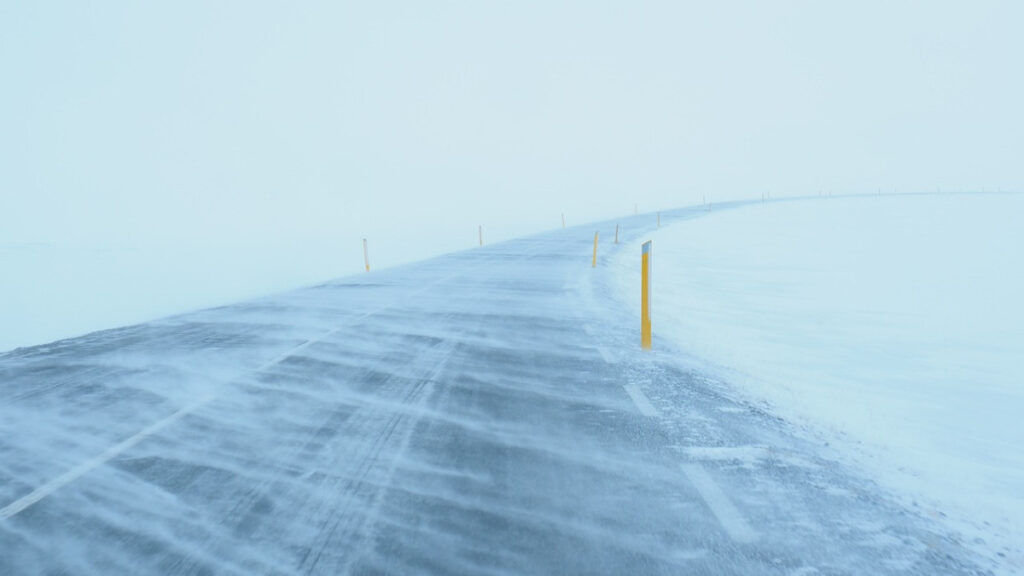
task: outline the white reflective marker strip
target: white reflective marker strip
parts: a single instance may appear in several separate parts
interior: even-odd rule
[[[692,463],[680,465],[688,478],[698,491],[727,534],[735,541],[741,543],[752,543],[758,539],[758,535],[748,524],[734,505],[701,465]]]
[[[633,384],[623,386],[625,390],[643,416],[651,417],[660,417],[660,412],[655,408],[637,385]]]

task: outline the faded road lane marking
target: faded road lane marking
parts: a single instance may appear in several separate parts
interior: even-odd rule
[[[210,402],[214,397],[207,397],[201,400],[183,408],[106,450],[93,458],[82,463],[40,486],[28,494],[12,502],[0,510],[0,520],[4,520],[14,516],[68,484],[134,446],[142,440]]]
[[[726,532],[734,541],[747,544],[757,541],[758,535],[749,525],[734,505],[701,465],[697,464],[682,464],[682,469]]]
[[[622,386],[630,397],[637,408],[644,416],[651,417],[660,417],[660,413],[650,402],[637,384],[629,384]]]

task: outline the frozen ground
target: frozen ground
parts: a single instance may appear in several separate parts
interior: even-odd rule
[[[772,412],[804,425],[839,448],[844,458],[892,490],[908,505],[944,521],[962,542],[995,558],[1006,571],[1021,570],[1024,533],[1024,282],[1024,196],[988,194],[860,197],[760,203],[663,228],[651,235],[654,249],[654,328],[656,343],[669,341],[690,356],[687,364],[728,382],[749,399],[767,402]],[[637,307],[639,246],[636,242],[617,259],[620,296]]]
[[[0,574],[338,574],[342,573],[589,574],[979,574],[996,565],[967,549],[934,519],[887,497],[873,480],[832,459],[832,450],[755,405],[734,397],[732,386],[681,365],[679,350],[662,340],[652,353],[638,351],[637,316],[614,296],[618,272],[608,264],[654,228],[653,215],[622,220],[622,244],[613,245],[614,222],[547,233],[264,298],[0,354]],[[663,214],[664,221],[705,217],[701,209]],[[599,267],[590,268],[594,229],[601,231]]]

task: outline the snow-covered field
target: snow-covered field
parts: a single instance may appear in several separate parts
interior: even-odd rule
[[[229,304],[242,300],[320,282],[340,275],[341,265],[338,247],[325,245],[192,247],[180,246],[93,247],[40,244],[8,244],[0,244],[0,350],[45,343],[94,331],[137,323],[206,307]]]
[[[760,203],[665,227],[653,234],[653,322],[655,343],[669,341],[687,355],[686,361],[721,376],[741,393],[823,437],[843,455],[924,514],[945,520],[965,545],[998,555],[1024,536],[1024,196],[991,194],[853,197]],[[632,305],[639,306],[639,244],[616,258],[620,296]]]

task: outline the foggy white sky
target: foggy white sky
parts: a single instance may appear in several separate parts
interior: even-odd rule
[[[632,211],[634,201],[646,211],[699,202],[703,193],[715,198],[844,191],[1022,188],[1024,4],[1017,2],[647,2],[410,1],[267,3],[247,2],[2,2],[0,14],[0,242],[245,244],[314,242],[337,246],[347,272],[361,268],[361,237],[368,237],[380,265],[475,245],[477,224],[483,224],[488,242],[556,226],[563,210],[571,224]]]

